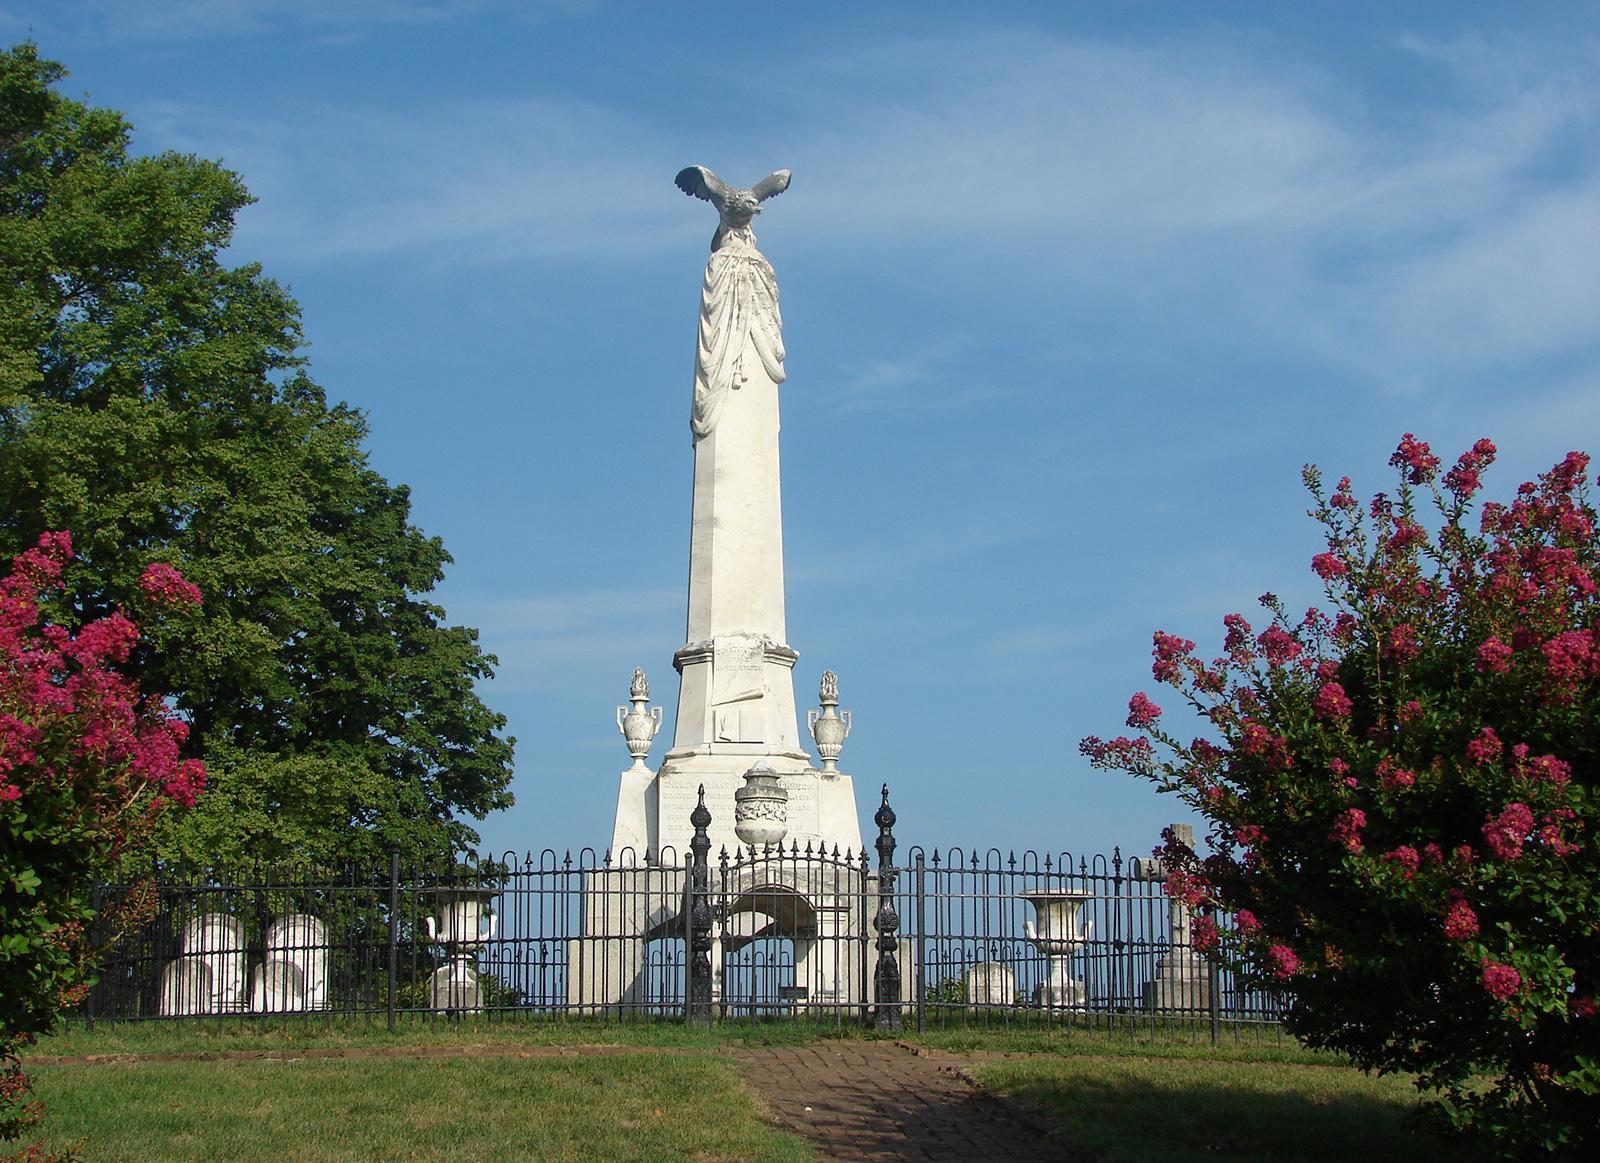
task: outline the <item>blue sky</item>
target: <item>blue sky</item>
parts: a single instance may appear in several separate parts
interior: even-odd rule
[[[687,426],[698,288],[715,215],[671,186],[682,165],[701,162],[740,185],[787,166],[794,182],[757,225],[782,290],[789,377],[782,391],[788,618],[801,706],[830,667],[857,722],[841,762],[863,793],[890,782],[905,843],[1142,852],[1180,807],[1130,778],[1090,770],[1075,749],[1081,735],[1119,733],[1131,692],[1150,689],[1149,634],[1158,626],[1217,648],[1221,618],[1271,589],[1300,609],[1317,596],[1307,561],[1322,548],[1298,480],[1307,461],[1369,493],[1390,485],[1385,459],[1406,430],[1451,456],[1486,434],[1502,449],[1488,492],[1501,495],[1574,448],[1600,449],[1600,7],[1593,3],[806,5],[370,0],[0,1],[0,37],[33,40],[72,71],[66,90],[129,115],[139,151],[181,150],[224,160],[260,199],[241,216],[233,255],[259,261],[301,301],[315,378],[370,417],[372,463],[413,490],[415,520],[457,559],[437,597],[501,659],[486,695],[518,736],[516,808],[481,825],[494,848],[603,846],[626,754],[612,717],[638,664],[671,714],[683,628],[692,453]]]

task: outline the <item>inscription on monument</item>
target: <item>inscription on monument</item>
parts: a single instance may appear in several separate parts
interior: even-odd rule
[[[765,738],[765,719],[762,701],[766,691],[766,670],[763,644],[746,639],[720,637],[714,640],[712,666],[715,739],[719,742],[763,742]]]

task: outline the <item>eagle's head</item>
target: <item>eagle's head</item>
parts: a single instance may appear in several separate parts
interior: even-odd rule
[[[726,200],[722,216],[728,225],[735,228],[747,226],[756,214],[761,212],[759,201],[750,190],[736,190]]]

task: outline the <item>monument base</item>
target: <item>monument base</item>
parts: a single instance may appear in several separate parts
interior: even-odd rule
[[[1211,981],[1209,964],[1201,957],[1187,951],[1168,954],[1158,962],[1156,977],[1144,984],[1144,1002],[1147,1009],[1158,1011],[1201,1011],[1209,1009],[1211,1002]]]
[[[714,858],[724,847],[731,853],[742,846],[735,832],[734,794],[743,784],[743,776],[757,761],[764,761],[777,772],[788,795],[785,846],[861,854],[863,848],[852,778],[848,774],[824,772],[812,766],[805,753],[771,753],[758,746],[718,744],[702,749],[669,752],[658,773],[631,769],[621,775],[611,850],[614,862],[682,866],[694,831],[689,818],[697,802],[699,788],[703,786],[712,821],[708,829]]]

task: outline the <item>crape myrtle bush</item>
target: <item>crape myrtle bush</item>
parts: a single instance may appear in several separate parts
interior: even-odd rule
[[[1481,439],[1445,472],[1427,445],[1406,434],[1394,456],[1399,489],[1361,504],[1346,477],[1329,494],[1314,466],[1304,472],[1328,546],[1311,560],[1329,604],[1293,619],[1271,593],[1261,599],[1271,618],[1259,631],[1237,613],[1226,616],[1223,656],[1204,662],[1191,640],[1155,633],[1153,677],[1176,690],[1211,730],[1187,742],[1160,726],[1161,707],[1142,691],[1131,698],[1128,723],[1138,734],[1080,745],[1095,766],[1131,772],[1177,794],[1209,822],[1206,857],[1165,834],[1169,894],[1196,908],[1195,943],[1284,994],[1289,1028],[1310,1044],[1345,1052],[1366,1069],[1412,1071],[1435,1100],[1429,1108],[1508,1154],[1582,1154],[1600,1147],[1600,847],[1596,788],[1600,730],[1600,541],[1587,491],[1588,456],[1575,452],[1505,503],[1473,504],[1496,448]]]
[[[119,861],[146,841],[157,818],[175,805],[192,806],[207,777],[201,762],[179,757],[189,730],[160,697],[142,695],[137,680],[125,671],[140,628],[120,609],[82,625],[74,634],[46,614],[60,597],[63,565],[73,555],[68,533],[50,532],[13,560],[10,573],[0,580],[0,1141],[14,1140],[39,1117],[16,1053],[53,1025],[59,1012],[82,1001],[91,973],[90,924],[115,927],[117,918],[91,908],[91,887],[114,870]],[[168,564],[147,565],[139,580],[139,598],[158,643],[178,631],[201,602],[200,591]],[[126,908],[137,911],[139,895],[135,894]]]

